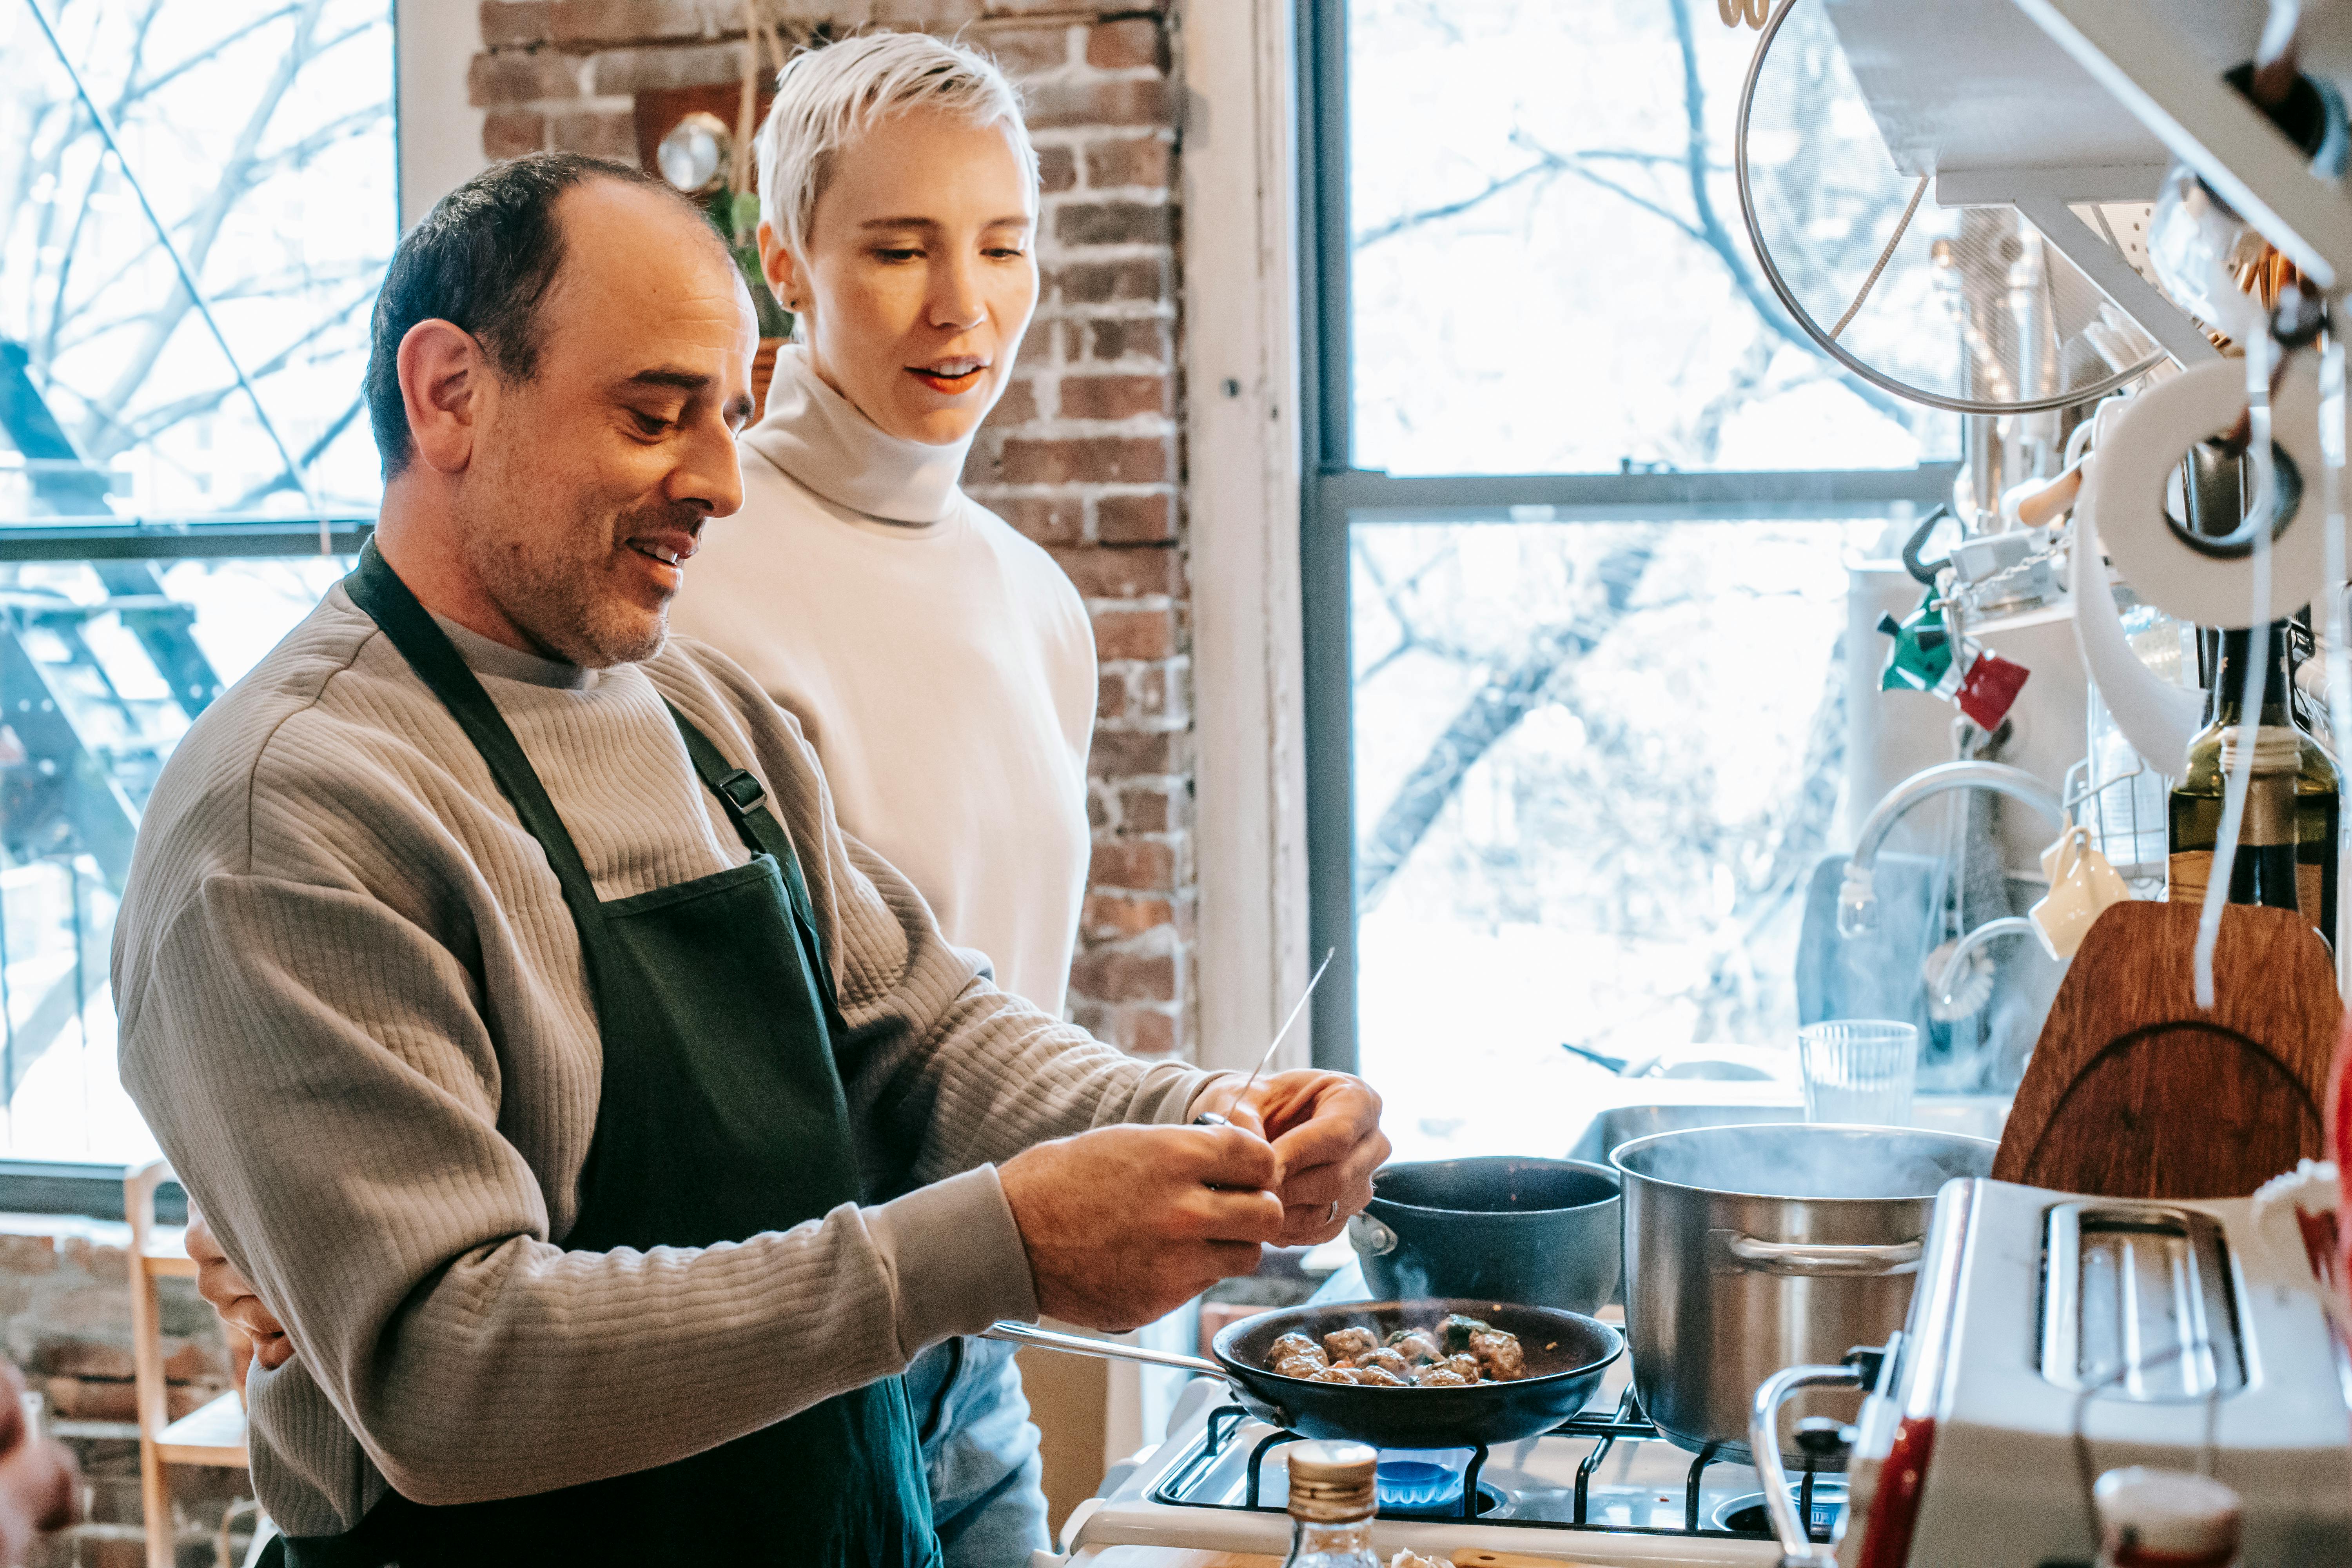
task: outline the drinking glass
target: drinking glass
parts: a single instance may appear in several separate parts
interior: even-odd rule
[[[1906,1125],[1911,1110],[1919,1049],[1916,1028],[1909,1023],[1883,1020],[1843,1020],[1808,1025],[1799,1031],[1800,1061],[1807,1121],[1889,1125]]]

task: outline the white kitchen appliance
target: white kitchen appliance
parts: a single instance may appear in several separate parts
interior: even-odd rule
[[[1889,1349],[1859,1420],[1848,1481],[1853,1507],[1836,1552],[1842,1568],[2030,1568],[2093,1559],[2087,1488],[2098,1473],[2130,1464],[2196,1471],[2203,1461],[2243,1499],[2246,1568],[2352,1562],[2352,1366],[2315,1289],[2315,1244],[2254,1221],[2255,1200],[2154,1202],[2086,1197],[1987,1180],[1953,1182],[1938,1198],[1906,1331]]]

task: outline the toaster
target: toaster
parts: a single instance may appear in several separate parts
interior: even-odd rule
[[[2132,1465],[2213,1473],[2242,1500],[2242,1562],[2248,1567],[2352,1563],[2352,1362],[2326,1307],[2335,1219],[2273,1198],[2213,1201],[2118,1201],[1979,1179],[1949,1183],[1936,1203],[1906,1328],[1879,1355],[1859,1354],[1851,1364],[1876,1371],[1851,1440],[1848,1513],[1836,1548],[1840,1568],[2045,1568],[2092,1563],[2095,1552],[2088,1487],[2100,1472]]]

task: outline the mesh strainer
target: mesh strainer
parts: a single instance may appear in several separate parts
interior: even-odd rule
[[[2165,361],[2164,351],[2012,206],[1937,207],[1927,177],[1900,172],[1861,89],[1822,0],[1781,0],[1760,34],[1741,96],[1733,157],[1740,205],[1758,260],[1772,289],[1801,327],[1832,358],[1886,392],[1930,406],[1974,416],[2032,413],[2086,403],[2126,384]],[[2074,213],[2144,272],[2147,204],[2082,204]]]

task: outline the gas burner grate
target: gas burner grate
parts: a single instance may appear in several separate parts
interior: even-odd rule
[[[1572,1518],[1566,1521],[1531,1520],[1516,1522],[1574,1529],[1622,1529],[1590,1519],[1591,1480],[1620,1443],[1664,1443],[1670,1441],[1643,1413],[1635,1392],[1628,1386],[1614,1411],[1604,1415],[1583,1412],[1540,1436],[1592,1440],[1593,1446],[1579,1464],[1574,1484]],[[1505,1500],[1503,1494],[1479,1479],[1490,1455],[1487,1444],[1470,1445],[1471,1458],[1461,1475],[1458,1492],[1449,1484],[1436,1501],[1419,1500],[1401,1508],[1383,1504],[1383,1513],[1402,1518],[1473,1521],[1495,1510]],[[1694,1455],[1685,1475],[1682,1530],[1641,1531],[1732,1539],[1769,1539],[1769,1531],[1736,1530],[1703,1523],[1703,1481],[1709,1468],[1717,1463],[1718,1445],[1711,1445]],[[1223,1456],[1250,1416],[1241,1405],[1227,1404],[1209,1412],[1196,1464],[1180,1468],[1187,1473]],[[1246,1463],[1242,1510],[1278,1511],[1262,1500],[1265,1458],[1276,1447],[1302,1440],[1299,1433],[1273,1429],[1255,1442]],[[1826,1520],[1815,1512],[1815,1475],[1810,1467],[1803,1471],[1798,1491],[1800,1516],[1814,1522],[1814,1539],[1827,1541]],[[1189,1502],[1180,1495],[1185,1477],[1173,1474],[1154,1489],[1154,1501],[1219,1508],[1234,1505]],[[1823,1504],[1835,1500],[1824,1492]]]

